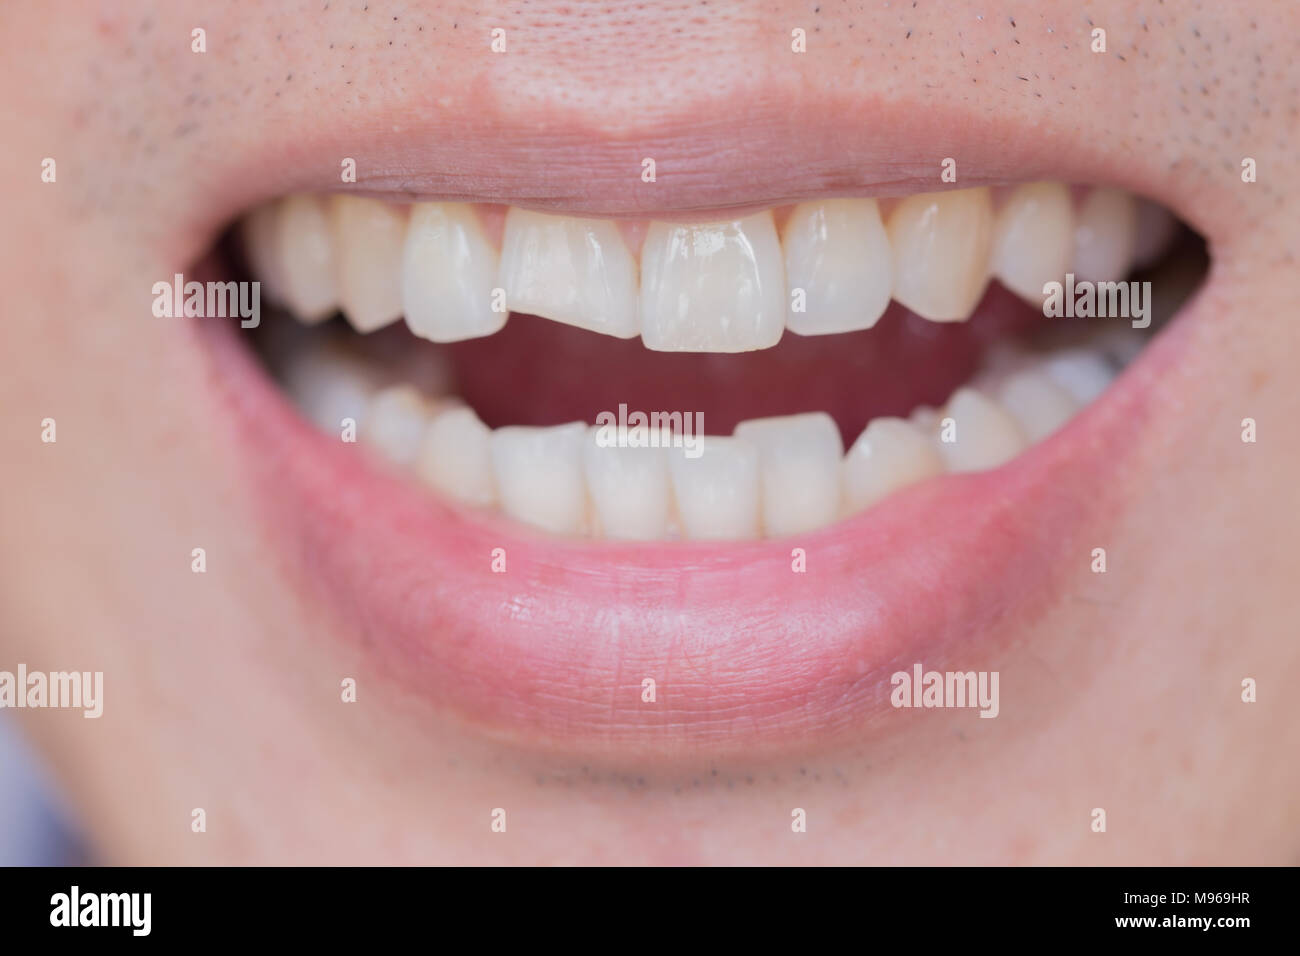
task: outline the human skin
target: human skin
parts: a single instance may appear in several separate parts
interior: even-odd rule
[[[128,13],[74,3],[0,7],[4,114],[1,363],[0,666],[104,671],[105,713],[22,711],[23,727],[50,758],[102,860],[125,863],[1294,864],[1300,811],[1300,651],[1297,397],[1290,375],[1300,358],[1297,188],[1300,8],[1282,3],[1114,3],[1039,2],[1029,11],[993,4],[540,4],[476,12],[474,5],[360,4],[132,4]],[[863,731],[769,750],[763,746],[602,749],[489,731],[397,678],[303,579],[244,464],[248,451],[205,349],[182,323],[150,316],[151,284],[191,268],[235,216],[277,194],[336,186],[340,156],[356,156],[365,187],[625,216],[645,208],[686,214],[814,194],[903,194],[934,187],[941,158],[953,155],[966,182],[1109,181],[1161,201],[1207,238],[1213,263],[1194,318],[1146,375],[1158,376],[1126,445],[1096,496],[1107,504],[1098,539],[1050,543],[1052,559],[1075,553],[1079,573],[1007,615],[974,660],[1001,673],[1002,710],[994,721],[963,711],[895,714]],[[666,171],[649,200],[639,179],[642,155]],[[1109,53],[1089,52],[1090,23],[1108,29]],[[1087,554],[1100,545],[1110,557],[1106,575],[1091,574]],[[508,30],[509,53],[489,52],[491,28]],[[790,30],[808,30],[808,53],[791,55]],[[340,702],[340,678],[357,679],[357,703]],[[57,183],[40,182],[42,158],[57,159]],[[207,30],[207,53],[190,52],[192,28]],[[206,549],[208,572],[191,573],[192,548]],[[44,418],[57,420],[58,443],[40,442]],[[792,809],[807,811],[807,833],[791,832]],[[1242,182],[1242,158],[1257,160],[1258,181]],[[1240,440],[1245,417],[1258,422],[1258,442]],[[1258,702],[1241,701],[1245,678],[1258,681]],[[507,810],[507,832],[492,831],[492,809]],[[191,830],[193,809],[206,811],[206,833]],[[1106,832],[1093,832],[1093,809],[1106,810]]]

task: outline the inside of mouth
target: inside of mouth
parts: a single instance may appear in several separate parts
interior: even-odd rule
[[[995,468],[1065,426],[1110,384],[1199,284],[1209,264],[1200,238],[1166,217],[1159,237],[1131,253],[1123,274],[1108,279],[1149,285],[1144,314],[1105,315],[1106,295],[1085,306],[1084,277],[1062,276],[1061,305],[1074,316],[1047,317],[1042,296],[1025,295],[1024,279],[988,275],[964,320],[933,321],[894,298],[870,327],[823,334],[780,333],[775,345],[743,351],[699,351],[647,348],[650,338],[622,337],[520,311],[491,333],[438,342],[416,334],[410,321],[390,321],[365,333],[325,296],[305,309],[286,285],[284,248],[277,263],[245,228],[241,258],[273,306],[251,338],[254,349],[297,407],[329,436],[355,444],[465,506],[494,509],[547,532],[627,539],[740,538],[794,534],[821,527],[938,473]],[[276,235],[281,246],[323,241],[334,247],[314,255],[338,273],[348,250],[336,231],[344,227],[322,199],[326,235],[304,236],[284,227]],[[480,215],[483,236],[500,256],[510,218],[498,209]],[[620,231],[629,248],[646,240],[645,224]],[[494,289],[509,296],[515,277],[493,270]],[[563,268],[564,260],[533,250],[543,268]],[[1008,207],[1004,190],[993,205],[995,217]],[[688,283],[673,293],[681,299],[699,291]],[[896,201],[883,205],[882,221],[898,207]],[[1076,209],[1087,191],[1071,189]],[[789,223],[789,207],[772,220]]]

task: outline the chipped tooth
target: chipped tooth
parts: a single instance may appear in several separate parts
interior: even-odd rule
[[[1069,190],[1061,183],[1034,183],[1016,187],[998,212],[994,227],[990,272],[1010,290],[1025,299],[1041,304],[1044,296],[1043,287],[1048,282],[1062,280],[1070,264],[1074,231],[1073,214]]]
[[[682,450],[674,449],[669,456],[670,473],[679,517],[684,535],[692,539],[746,539],[759,537],[760,506],[758,449],[750,442],[741,438],[706,436],[701,447],[702,453],[696,458],[688,458]]]
[[[735,427],[734,437],[751,442],[758,449],[763,532],[771,537],[814,530],[835,520],[840,510],[840,468],[843,449],[838,427],[828,413],[818,412],[743,421]]]
[[[1026,445],[1025,437],[1014,419],[996,402],[971,388],[960,388],[953,394],[944,411],[943,417],[952,419],[955,424],[952,442],[939,440],[938,447],[950,472],[967,472],[994,468],[1014,458]]]
[[[497,253],[483,232],[477,216],[471,205],[456,203],[417,203],[412,206],[406,230],[402,258],[402,303],[407,326],[414,335],[436,342],[452,342],[491,335],[505,326],[507,311],[492,311],[492,294],[497,272]]]
[[[1133,196],[1124,191],[1111,188],[1094,188],[1088,194],[1080,207],[1076,221],[1074,252],[1071,270],[1077,281],[1113,281],[1123,279],[1132,265],[1138,226],[1137,206]]]
[[[900,201],[889,218],[888,231],[894,258],[893,298],[914,312],[933,321],[962,321],[970,316],[985,289],[994,215],[989,190],[982,187],[948,192],[912,195]]]
[[[641,265],[641,305],[642,337],[646,348],[662,351],[739,352],[772,347],[780,340],[786,314],[784,265],[771,211],[767,211],[738,220],[707,224],[650,223],[643,246]]]
[[[281,201],[272,201],[255,208],[241,223],[244,257],[248,266],[260,284],[260,293],[269,301],[284,303],[285,276],[281,258],[282,247],[278,239]]]
[[[552,320],[620,338],[632,338],[640,333],[637,298],[638,284],[637,267],[614,221],[549,215],[512,207],[506,215],[499,277],[511,311],[535,314]]]
[[[340,435],[345,419],[350,419],[361,428],[371,396],[383,386],[382,374],[376,367],[342,348],[327,343],[323,345],[298,350],[286,356],[279,376],[286,393],[307,418],[323,431],[336,437]]]
[[[510,426],[494,430],[490,437],[490,449],[498,496],[504,514],[554,534],[581,534],[586,528],[587,497],[583,472],[583,450],[587,426],[580,421],[552,427]]]
[[[428,424],[421,438],[415,462],[416,474],[431,486],[459,502],[480,507],[492,506],[497,500],[490,445],[491,431],[469,407],[457,406],[438,412]]]
[[[1083,347],[1057,351],[1045,357],[1042,362],[1042,369],[1047,376],[1068,392],[1082,405],[1087,405],[1102,393],[1116,377],[1116,371],[1100,352]]]
[[[636,447],[599,444],[601,428],[594,425],[587,433],[584,448],[584,472],[587,486],[602,533],[606,538],[632,540],[656,540],[666,536],[670,522],[671,494],[669,471],[669,447],[661,440],[658,447]],[[649,440],[649,431],[642,431],[645,438]]]
[[[1054,432],[1073,416],[1079,406],[1073,395],[1056,383],[1041,370],[1026,369],[1010,375],[1001,385],[998,391],[998,401],[1018,424],[1030,443],[1036,442]]]
[[[365,412],[365,427],[359,429],[360,437],[394,463],[401,465],[411,464],[418,454],[422,438],[433,411],[431,404],[417,389],[407,383],[384,387],[372,397]]]
[[[789,298],[786,326],[793,333],[804,335],[830,334],[872,328],[890,304],[893,276],[892,250],[875,199],[844,199],[799,204],[794,208],[781,233]],[[794,290],[803,289],[802,311],[795,311]]]
[[[872,420],[851,447],[844,460],[842,474],[844,500],[846,512],[851,513],[864,509],[895,491],[945,471],[944,461],[931,436],[904,419],[883,416]]]
[[[382,201],[353,196],[336,194],[330,200],[330,216],[339,271],[338,289],[343,312],[351,325],[359,332],[370,332],[396,321],[402,314],[402,293],[401,270],[406,218],[402,211]]]
[[[288,308],[300,320],[309,324],[325,320],[338,309],[337,267],[333,235],[324,198],[315,195],[300,194],[287,197],[280,205],[276,235],[283,282],[283,298]]]

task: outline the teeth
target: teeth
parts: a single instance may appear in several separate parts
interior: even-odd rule
[[[383,385],[382,376],[375,366],[341,348],[325,347],[296,350],[288,356],[279,374],[286,393],[310,421],[323,431],[336,437],[340,435],[343,420],[349,418],[361,427],[371,395]]]
[[[771,212],[764,212],[741,220],[693,226],[652,221],[647,231],[641,259],[641,313],[643,342],[648,349],[664,351],[740,352],[771,347],[779,341],[783,330],[786,308],[782,254]]]
[[[1116,377],[1116,371],[1099,352],[1084,348],[1062,350],[1043,361],[1043,370],[1048,377],[1068,392],[1082,405],[1088,404],[1103,392]]]
[[[451,342],[490,335],[504,327],[508,313],[492,310],[492,291],[497,270],[497,253],[485,236],[471,205],[450,203],[417,203],[412,206],[405,236],[402,263],[402,302],[407,325],[414,335],[436,342]]]
[[[923,317],[935,321],[957,321],[969,318],[980,298],[986,284],[993,220],[993,211],[988,188],[978,188],[948,192],[915,195],[902,200],[891,215],[888,230],[894,254],[894,299]]]
[[[585,329],[624,338],[634,338],[640,331],[637,310],[637,267],[614,221],[547,215],[511,207],[506,216],[500,274],[511,311],[531,313]]]
[[[749,441],[758,449],[761,492],[762,526],[767,536],[780,536],[808,531],[830,523],[839,513],[840,470],[843,448],[838,428],[831,417],[823,412],[750,420],[737,425],[734,431],[735,438]],[[706,450],[711,448],[711,441],[705,441]]]
[[[662,440],[657,447],[602,446],[598,442],[599,428],[593,427],[588,431],[584,448],[584,470],[587,486],[603,535],[608,538],[636,540],[652,540],[664,538],[670,526],[671,492],[669,473],[669,448]]]
[[[515,519],[553,533],[578,534],[585,530],[587,501],[583,471],[583,450],[587,428],[582,422],[574,422],[566,425],[544,428],[518,426],[499,428],[491,433],[490,449],[500,503],[504,512]]]
[[[1059,183],[1036,183],[1017,187],[1010,195],[999,212],[995,223],[990,271],[1009,289],[1027,300],[1042,303],[1044,283],[1062,280],[1068,268],[1072,251],[1074,225],[1069,190]]]
[[[271,202],[258,207],[243,221],[241,230],[245,257],[248,265],[261,283],[262,294],[268,299],[280,302],[284,301],[284,272],[281,260],[281,246],[277,239],[281,202]]]
[[[1034,443],[1054,432],[1074,415],[1080,406],[1073,395],[1057,384],[1044,372],[1033,369],[1027,369],[1008,376],[999,389],[998,400],[1017,423],[1030,443]]]
[[[1078,213],[1072,271],[1079,281],[1113,281],[1123,279],[1132,265],[1137,240],[1138,214],[1134,198],[1126,192],[1109,188],[1095,188],[1088,193]]]
[[[938,446],[950,472],[962,472],[992,469],[1014,458],[1026,445],[1025,437],[1011,415],[997,403],[971,388],[961,388],[956,391],[950,400],[942,417],[951,417],[955,423],[955,441],[947,442],[940,440]]]
[[[744,439],[708,436],[703,443],[700,457],[690,458],[676,449],[669,455],[670,473],[684,536],[694,539],[750,539],[759,536],[759,452],[753,444]]]
[[[345,195],[334,195],[331,200],[330,214],[339,269],[339,298],[348,321],[359,332],[369,332],[389,324],[402,316],[401,266],[406,222],[402,212],[380,201]]]
[[[893,280],[893,254],[875,199],[850,199],[799,204],[795,207],[786,223],[782,236],[788,290],[803,289],[805,294],[804,311],[796,312],[792,301],[785,321],[789,331],[803,335],[827,334],[872,328],[889,305]]]
[[[463,503],[481,507],[493,506],[497,499],[490,444],[491,431],[470,408],[461,406],[447,409],[434,416],[420,439],[415,462],[416,474],[434,488]]]
[[[865,508],[895,491],[945,471],[944,462],[930,434],[900,418],[877,418],[872,421],[854,443],[844,460],[843,473],[843,487],[846,511],[855,512]]]
[[[303,322],[317,322],[329,317],[337,310],[339,298],[336,281],[337,269],[333,238],[325,202],[321,197],[310,195],[289,196],[279,207],[277,228],[275,233],[283,284],[282,297],[285,304]]]
[[[432,411],[431,405],[413,386],[403,384],[386,387],[371,398],[366,410],[365,427],[359,430],[360,436],[395,464],[407,465],[413,462]]]

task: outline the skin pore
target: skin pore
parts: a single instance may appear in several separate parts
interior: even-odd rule
[[[1300,804],[1300,704],[1296,704],[1300,447],[1296,446],[1300,219],[1296,207],[1300,8],[1271,3],[1041,2],[1029,9],[960,3],[517,3],[478,13],[475,4],[131,4],[129,12],[74,3],[0,8],[5,129],[0,270],[7,294],[0,334],[0,434],[5,448],[0,532],[0,666],[104,671],[104,713],[22,711],[22,726],[49,758],[101,858],[114,863],[1000,863],[1296,863]],[[284,543],[247,477],[245,441],[204,344],[188,323],[150,315],[152,283],[192,269],[239,214],[276,195],[339,188],[340,158],[356,158],[359,190],[372,194],[494,201],[636,219],[652,207],[693,215],[827,194],[903,195],[937,187],[941,159],[955,156],[961,183],[1110,181],[1163,203],[1208,240],[1212,270],[1161,362],[1131,374],[1160,376],[1124,450],[1098,495],[1097,540],[1031,542],[1066,581],[1006,612],[995,641],[958,665],[1000,671],[1002,705],[996,721],[964,711],[900,712],[856,735],[815,736],[776,748],[587,749],[483,727],[391,677],[309,582],[312,559]],[[357,679],[357,703],[340,703],[341,678]],[[1106,575],[1088,571],[1093,547],[1108,552]],[[1108,52],[1090,51],[1093,26],[1107,29]],[[658,182],[641,182],[643,156],[655,157]],[[507,30],[507,53],[490,51],[492,29]],[[1258,703],[1241,702],[1243,679],[1258,681]],[[791,54],[793,28],[807,31],[807,53]],[[207,573],[191,573],[192,548],[207,552]],[[57,443],[40,442],[44,418],[57,420]],[[1242,419],[1257,421],[1258,442],[1241,442]],[[790,832],[793,809],[807,811],[807,833]],[[42,158],[57,160],[57,181],[41,182]],[[206,53],[191,52],[193,28],[206,31]],[[509,815],[505,834],[490,828],[495,807]],[[1257,161],[1257,181],[1242,182],[1243,158]],[[1092,831],[1093,809],[1106,809],[1107,832]],[[191,831],[193,809],[206,811],[206,833]]]

